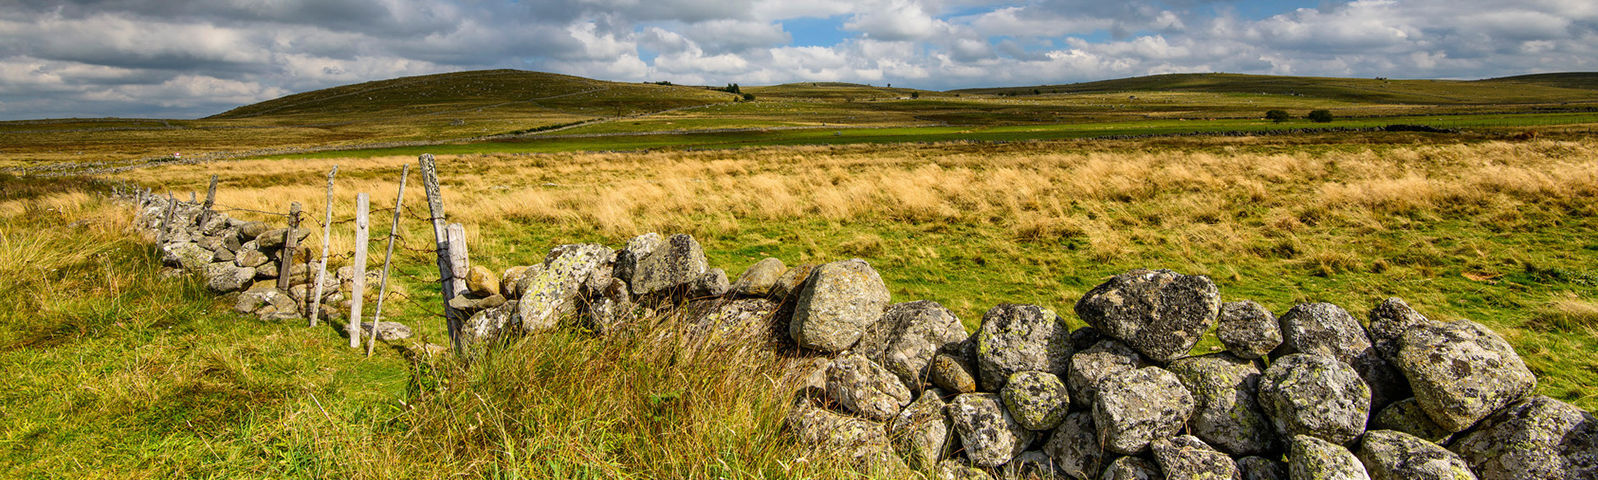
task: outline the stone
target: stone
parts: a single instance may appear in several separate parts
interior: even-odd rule
[[[1140,453],[1155,439],[1172,436],[1181,431],[1194,410],[1194,400],[1175,374],[1157,367],[1145,367],[1139,369],[1122,371],[1108,377],[1100,383],[1093,407],[1093,415],[1100,442],[1109,451],[1129,455]]]
[[[1030,479],[1059,478],[1053,460],[1043,452],[1036,450],[1024,451],[1008,462],[999,470],[1001,478],[1010,479]]]
[[[1289,469],[1286,463],[1257,456],[1239,458],[1236,462],[1239,473],[1239,480],[1289,480]]]
[[[948,407],[949,416],[970,461],[977,466],[994,467],[1005,464],[1024,451],[1034,438],[1034,433],[1021,426],[1004,408],[998,395],[989,393],[969,393],[957,395]]]
[[[1228,351],[1239,358],[1250,359],[1257,359],[1267,355],[1281,344],[1283,340],[1278,321],[1268,309],[1253,301],[1241,301],[1223,303],[1218,317],[1217,336]]]
[[[230,262],[218,262],[207,264],[204,268],[204,277],[208,288],[212,291],[218,293],[227,293],[242,290],[254,279],[256,273],[254,268],[248,267],[239,267]]]
[[[1523,479],[1527,480],[1580,479],[1598,479],[1598,418],[1570,404],[1544,396],[1533,396],[1510,405],[1485,419],[1473,429],[1455,438],[1447,448],[1462,457],[1481,480]]]
[[[1123,456],[1116,459],[1109,464],[1102,473],[1099,480],[1162,480],[1166,478],[1154,463],[1140,457]]]
[[[631,238],[624,247],[616,252],[614,271],[614,276],[630,283],[633,279],[634,272],[639,261],[646,257],[664,244],[664,238],[657,233],[651,232]]]
[[[975,361],[979,375],[979,384],[984,390],[999,391],[1011,375],[1024,371],[1038,371],[1059,374],[1065,371],[1071,354],[1070,329],[1066,322],[1052,311],[1034,305],[1000,304],[987,311],[975,336]]]
[[[240,235],[236,229],[231,229],[223,232],[222,236],[224,248],[231,252],[235,252],[241,248],[243,244],[243,240],[239,239]]]
[[[1369,312],[1369,325],[1367,332],[1374,347],[1381,356],[1390,362],[1396,364],[1399,348],[1398,340],[1404,332],[1414,327],[1424,325],[1434,325],[1435,323],[1413,309],[1403,300],[1395,297],[1386,299]]]
[[[1467,464],[1457,455],[1435,444],[1405,433],[1388,430],[1371,430],[1363,435],[1356,456],[1362,463],[1372,480],[1477,480]]]
[[[1293,480],[1369,480],[1366,470],[1357,457],[1341,445],[1323,440],[1319,438],[1305,435],[1292,436],[1291,449],[1288,456],[1289,478]]]
[[[1055,428],[1042,450],[1052,458],[1057,468],[1067,476],[1079,480],[1093,480],[1100,471],[1104,461],[1104,451],[1100,446],[1091,412],[1072,412]]]
[[[672,236],[648,254],[638,259],[636,265],[631,271],[632,275],[629,284],[635,297],[667,292],[691,285],[708,271],[708,264],[701,247],[693,237],[685,234],[678,234]]]
[[[881,468],[880,465],[898,461],[887,438],[885,428],[881,423],[836,413],[814,405],[810,399],[799,398],[785,419],[785,425],[802,443],[823,454],[836,455],[849,459],[856,468],[865,469]]]
[[[968,335],[958,318],[937,302],[924,300],[890,305],[879,319],[867,325],[853,350],[866,356],[894,373],[913,391],[919,391],[929,379],[931,359],[939,351],[957,345],[967,339]]]
[[[519,299],[526,293],[529,287],[534,281],[538,280],[538,276],[544,271],[545,267],[544,263],[538,263],[527,267],[516,281],[514,289],[515,296],[507,296],[508,299]]]
[[[468,352],[475,354],[481,353],[482,347],[492,343],[502,337],[508,328],[520,325],[520,320],[518,314],[518,301],[512,300],[498,306],[479,311],[469,317],[467,321],[462,324],[460,338],[462,348]]]
[[[292,311],[297,309],[297,304],[285,293],[274,288],[253,288],[241,293],[235,302],[234,309],[240,313],[276,313],[282,311]]]
[[[458,295],[451,299],[447,304],[452,308],[470,314],[479,311],[501,305],[507,302],[507,299],[497,293],[495,293],[487,297],[477,298],[465,295]]]
[[[195,272],[203,271],[211,262],[214,252],[207,250],[192,242],[174,242],[165,244],[161,248],[163,252],[163,263],[172,267],[181,268],[186,271]]]
[[[243,223],[237,226],[240,236],[248,240],[252,240],[267,232],[270,228],[266,223],[257,221],[252,221]]]
[[[254,238],[260,249],[264,251],[278,249],[284,246],[288,228],[280,228],[261,233]],[[311,232],[308,228],[299,228],[295,230],[297,238],[295,243],[302,244],[308,238]]]
[[[1233,455],[1247,455],[1264,453],[1275,449],[1276,435],[1274,427],[1259,405],[1256,393],[1261,372],[1254,363],[1227,353],[1176,359],[1165,367],[1178,377],[1195,399],[1195,410],[1188,426],[1193,435]]]
[[[610,278],[610,282],[602,290],[587,293],[589,300],[585,308],[588,324],[594,331],[602,335],[608,335],[616,332],[631,319],[634,306],[628,287],[621,279]]]
[[[985,471],[978,468],[967,465],[959,460],[952,459],[948,459],[939,463],[933,471],[932,478],[936,480],[993,480],[993,477]]]
[[[1220,308],[1218,289],[1208,277],[1183,275],[1167,270],[1145,270],[1139,269],[1120,274],[1091,290],[1076,303],[1075,310],[1078,316],[1103,334],[1122,341],[1152,361],[1162,363],[1187,355],[1191,349],[1214,324]]]
[[[530,269],[520,288],[522,294],[518,306],[523,329],[528,332],[538,332],[554,328],[562,318],[574,318],[580,311],[582,289],[597,272],[608,267],[614,253],[606,246],[594,244],[557,246],[546,259],[543,267],[535,272]]]
[[[700,334],[717,336],[724,339],[737,339],[753,341],[762,343],[774,340],[775,329],[774,322],[781,305],[774,300],[763,298],[740,298],[732,300],[714,300],[702,302],[705,307],[696,319],[692,321],[692,329]]]
[[[507,298],[520,298],[520,292],[518,288],[521,280],[531,266],[513,266],[506,269],[501,275],[499,282],[500,289],[499,293]]]
[[[1341,307],[1328,303],[1308,303],[1295,306],[1279,319],[1284,338],[1282,345],[1272,354],[1272,359],[1299,352],[1331,357],[1353,366],[1372,392],[1372,407],[1378,409],[1393,401],[1411,396],[1407,384],[1399,371],[1386,361],[1374,348],[1363,327]]]
[[[219,249],[214,251],[214,254],[212,258],[213,262],[233,262],[236,260],[236,256],[233,251],[226,249]]]
[[[1064,383],[1054,374],[1045,372],[1030,371],[1016,373],[1010,377],[999,393],[1008,411],[1015,420],[1028,430],[1052,430],[1063,420],[1070,404],[1068,393]]]
[[[467,286],[468,290],[473,296],[482,297],[486,297],[492,295],[501,295],[499,281],[499,277],[495,276],[491,270],[484,266],[480,265],[472,265],[468,273],[467,280]]]
[[[222,238],[218,236],[209,235],[198,238],[195,243],[205,250],[209,250],[213,252],[223,249],[222,244]]]
[[[1140,355],[1121,342],[1111,339],[1105,339],[1070,357],[1066,381],[1074,405],[1081,408],[1091,408],[1100,382],[1104,379],[1118,373],[1143,367],[1145,364]]]
[[[889,438],[901,456],[907,459],[908,466],[920,470],[930,469],[949,456],[952,446],[951,437],[953,433],[952,423],[946,412],[948,404],[941,398],[945,393],[935,388],[925,390],[920,397],[901,410],[888,425]]]
[[[772,293],[783,273],[787,270],[787,266],[778,258],[768,257],[757,262],[744,271],[732,285],[731,289],[735,294],[747,296],[766,296]]]
[[[960,352],[940,352],[935,355],[929,363],[929,376],[933,385],[953,393],[972,393],[977,391],[977,385],[973,369],[970,364]]]
[[[708,270],[705,274],[696,279],[690,292],[690,296],[695,298],[718,297],[726,294],[730,288],[728,280],[725,271],[719,268],[713,268]]]
[[[1283,438],[1295,436],[1311,436],[1344,446],[1356,439],[1364,430],[1370,412],[1370,391],[1352,367],[1331,357],[1299,353],[1276,359],[1260,378],[1258,396],[1262,409],[1271,419],[1278,434]]]
[[[1464,430],[1483,418],[1530,393],[1536,385],[1536,379],[1508,343],[1495,333],[1480,324],[1465,319],[1454,322],[1414,326],[1399,338],[1400,347],[1397,364],[1412,386],[1415,398],[1425,412],[1441,427],[1452,432]]]
[[[1095,328],[1089,326],[1079,328],[1071,332],[1070,339],[1074,351],[1080,351],[1088,349],[1107,338]]]
[[[1150,448],[1156,461],[1166,478],[1197,480],[1233,480],[1238,474],[1236,463],[1226,454],[1216,450],[1198,438],[1191,435],[1182,435],[1177,437],[1157,439],[1150,444]]]
[[[399,322],[381,321],[376,323],[377,335],[377,339],[381,341],[394,341],[408,339],[412,337],[412,330],[407,326]],[[373,322],[361,322],[362,339],[370,338],[373,327]]]
[[[819,265],[809,264],[804,264],[786,269],[773,287],[769,297],[784,299],[791,297],[795,297],[804,290],[811,273]]]
[[[258,250],[251,248],[241,248],[235,255],[235,265],[242,267],[253,267],[251,268],[261,267],[269,263],[270,259],[263,253]]]
[[[861,337],[867,326],[879,319],[889,302],[889,291],[880,276],[863,260],[854,259],[821,265],[813,271],[798,299],[790,326],[790,334],[800,347],[829,352],[838,352],[853,346]]]
[[[826,389],[828,398],[845,408],[866,418],[879,421],[886,421],[894,418],[901,408],[913,399],[911,392],[890,372],[860,354],[850,354],[834,359],[828,371]]]
[[[1369,429],[1393,430],[1409,434],[1434,443],[1442,444],[1453,433],[1437,425],[1425,412],[1414,398],[1408,398],[1390,404],[1376,413],[1369,423]]]

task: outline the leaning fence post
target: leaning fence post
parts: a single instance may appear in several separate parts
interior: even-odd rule
[[[358,348],[360,341],[360,326],[362,315],[362,304],[364,295],[368,232],[369,223],[368,218],[369,196],[365,193],[359,193],[357,197],[355,226],[356,231],[354,259],[352,265],[354,272],[353,283],[351,295],[351,310],[347,328],[351,348]]]
[[[372,322],[372,331],[367,345],[366,356],[370,357],[373,352],[378,333],[378,323],[381,319],[383,305],[386,294],[390,268],[395,240],[398,235],[404,189],[409,170],[409,164],[404,164],[395,203],[394,211],[380,283],[380,288]]]
[[[210,175],[209,184],[206,197],[202,207],[199,221],[199,225],[203,228],[209,220],[213,214],[212,210],[214,206],[218,180],[217,175]]]
[[[456,295],[452,280],[453,270],[450,261],[444,209],[433,154],[421,154],[419,159],[435,240],[435,252],[437,256],[437,264],[440,274],[440,284],[445,311],[447,327],[451,342],[457,354],[461,353],[461,345],[459,337],[462,323],[461,313],[450,307],[449,302]]]
[[[287,292],[291,284],[289,275],[292,267],[294,254],[298,247],[297,242],[298,235],[297,230],[300,220],[302,208],[300,202],[291,202],[289,217],[289,225],[285,233],[285,237],[281,252],[279,266],[279,275],[277,281],[277,289]]]
[[[338,165],[334,165],[327,178],[326,206],[325,211],[326,218],[322,226],[323,232],[321,261],[317,264],[313,301],[309,317],[309,326],[314,328],[317,324],[324,288],[330,243],[330,237],[332,226],[333,182],[338,169]]]
[[[175,220],[176,208],[176,200],[169,191],[166,206],[167,211],[164,216],[162,223],[161,232],[158,237],[158,245],[164,245],[168,239]]]

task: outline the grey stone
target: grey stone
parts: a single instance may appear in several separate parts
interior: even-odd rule
[[[1190,435],[1157,439],[1150,444],[1150,448],[1157,463],[1165,476],[1169,478],[1196,480],[1233,480],[1239,473],[1235,462],[1226,454],[1216,450],[1198,438]]]
[[[254,268],[248,267],[239,267],[229,262],[208,263],[204,269],[204,277],[208,288],[214,292],[225,293],[242,290],[252,281],[256,273]]]
[[[1218,317],[1217,336],[1227,350],[1238,357],[1246,359],[1257,359],[1267,355],[1281,344],[1283,340],[1278,321],[1268,309],[1253,301],[1241,301],[1223,303]]]
[[[235,255],[235,264],[241,267],[260,267],[269,263],[270,259],[258,250],[251,248],[241,248]]]
[[[925,390],[920,397],[900,411],[888,425],[889,437],[899,454],[907,459],[908,465],[916,469],[930,469],[949,456],[952,446],[951,437],[953,433],[952,423],[946,411],[947,403],[941,399],[943,392],[934,388]]]
[[[589,325],[596,332],[602,335],[607,335],[617,332],[631,317],[633,303],[627,285],[621,279],[611,278],[609,283],[603,289],[587,293],[588,300],[585,310]]]
[[[285,293],[274,288],[265,288],[257,289],[253,288],[240,294],[235,302],[234,309],[240,313],[273,313],[297,309],[297,305],[291,297]]]
[[[1013,374],[999,393],[1008,411],[1016,421],[1029,430],[1050,430],[1055,428],[1064,418],[1070,404],[1069,395],[1065,386],[1055,374],[1045,372],[1030,371]]]
[[[509,299],[516,299],[520,298],[520,294],[519,285],[522,278],[531,267],[529,266],[514,266],[506,269],[501,275],[499,283],[500,287],[500,294]]]
[[[718,297],[726,294],[730,289],[727,277],[725,271],[719,268],[713,268],[708,270],[705,274],[696,279],[690,292],[690,296],[698,298],[709,297]]]
[[[856,468],[868,470],[879,468],[884,464],[899,462],[887,438],[885,428],[881,423],[836,413],[814,405],[810,399],[799,398],[785,419],[785,424],[802,443],[825,455],[837,455],[848,459]]]
[[[1138,269],[1121,274],[1089,291],[1074,305],[1077,315],[1105,335],[1120,340],[1152,361],[1163,363],[1186,355],[1215,322],[1220,306],[1218,290],[1209,277],[1183,275],[1167,270],[1146,270]]]
[[[236,260],[236,256],[233,251],[226,249],[218,249],[215,250],[212,258],[213,262],[228,262],[232,263]]]
[[[1515,403],[1488,417],[1473,429],[1455,438],[1448,448],[1462,457],[1481,480],[1598,479],[1598,418],[1572,405],[1544,396],[1533,396]]]
[[[461,340],[463,349],[475,354],[480,352],[482,347],[490,344],[505,335],[508,329],[520,325],[518,302],[513,300],[498,306],[479,311],[474,314],[462,325]]]
[[[1105,454],[1100,445],[1091,412],[1071,412],[1052,433],[1042,450],[1054,459],[1056,467],[1067,476],[1080,480],[1090,480],[1096,477],[1104,465]]]
[[[1369,480],[1366,470],[1357,457],[1341,445],[1325,441],[1319,438],[1303,435],[1293,436],[1288,458],[1289,468],[1289,478],[1293,480]]]
[[[526,294],[529,288],[535,281],[539,280],[539,276],[544,270],[546,266],[542,263],[527,266],[526,270],[522,271],[516,282],[514,289],[515,295],[505,297],[508,299],[519,299]]]
[[[696,332],[728,339],[738,339],[754,341],[774,341],[775,328],[774,323],[781,305],[774,300],[763,298],[740,298],[733,300],[716,300],[704,302],[706,306],[701,316],[694,320],[693,327]]]
[[[624,247],[616,252],[614,271],[614,276],[630,283],[632,281],[638,263],[665,243],[664,238],[657,233],[651,232],[631,238]]]
[[[787,269],[786,265],[778,258],[768,257],[757,262],[744,271],[732,285],[733,292],[740,295],[753,296],[764,296],[771,294],[782,275]]]
[[[179,268],[191,272],[201,272],[210,264],[214,253],[192,242],[174,242],[165,244],[161,248],[163,252],[163,261],[166,265]]]
[[[608,268],[614,254],[607,246],[594,244],[557,246],[546,259],[543,267],[534,272],[531,268],[520,286],[522,296],[519,300],[519,314],[523,329],[529,332],[537,332],[556,327],[561,318],[573,318],[579,313],[583,289],[595,275],[609,276],[599,272]]]
[[[1370,412],[1370,390],[1351,367],[1330,357],[1306,354],[1292,354],[1275,360],[1260,378],[1258,396],[1262,409],[1271,419],[1281,438],[1308,435],[1344,446],[1356,439],[1364,430]]]
[[[1289,475],[1287,463],[1256,456],[1239,458],[1236,463],[1239,471],[1239,480],[1289,480]]]
[[[1195,357],[1188,357],[1173,361],[1165,367],[1177,376],[1195,399],[1195,411],[1188,425],[1190,430],[1195,436],[1232,454],[1247,455],[1263,453],[1275,449],[1276,437],[1274,427],[1259,405],[1256,393],[1261,373],[1254,363],[1225,353]]]
[[[804,290],[811,273],[819,265],[809,264],[804,264],[786,269],[772,288],[770,296],[774,298],[783,299],[797,296]]]
[[[407,339],[412,337],[412,330],[407,326],[398,322],[385,321],[377,322],[377,339],[381,341],[394,341]],[[373,326],[373,322],[361,322],[362,339],[369,338],[372,333]]]
[[[1477,480],[1463,460],[1455,454],[1435,444],[1405,433],[1388,430],[1371,430],[1363,435],[1356,455],[1362,463],[1372,480]]]
[[[845,408],[869,419],[883,421],[891,420],[905,404],[910,403],[913,398],[911,392],[890,372],[860,354],[850,354],[834,359],[828,371],[826,389],[828,398]]]
[[[454,309],[471,314],[481,310],[501,305],[507,302],[507,299],[497,293],[495,293],[487,297],[476,298],[465,295],[457,295],[448,302],[449,306]]]
[[[197,239],[195,243],[202,248],[213,252],[223,249],[221,236],[207,235]]]
[[[1038,371],[1059,374],[1065,371],[1071,354],[1070,329],[1066,322],[1053,312],[1034,305],[1000,304],[987,311],[975,336],[975,360],[979,376],[979,384],[984,390],[996,391],[1002,388],[1011,375],[1024,371]]]
[[[677,234],[670,237],[647,255],[639,258],[633,270],[629,284],[635,296],[644,296],[676,290],[685,287],[691,287],[693,283],[708,272],[709,268],[701,246],[693,237],[685,234]]]
[[[1093,414],[1100,441],[1108,451],[1129,455],[1141,452],[1155,439],[1172,436],[1183,429],[1195,406],[1192,396],[1173,373],[1157,367],[1145,367],[1139,369],[1122,371],[1108,377],[1101,382],[1093,406]]]
[[[842,351],[854,345],[869,325],[879,319],[889,301],[889,293],[880,276],[863,260],[853,259],[821,265],[813,271],[798,299],[790,326],[790,335],[801,347],[828,352]]]
[[[1529,394],[1536,385],[1536,379],[1507,342],[1486,327],[1466,319],[1446,324],[1438,323],[1414,326],[1401,336],[1398,365],[1413,388],[1415,399],[1437,425],[1454,432],[1461,431],[1497,410]]]
[[[240,224],[237,227],[240,235],[247,241],[252,240],[270,230],[270,226],[263,222],[253,221]]]
[[[283,247],[288,232],[288,228],[280,228],[261,233],[254,238],[260,248],[264,251],[268,250],[279,249]],[[303,243],[309,236],[311,232],[308,228],[299,228],[295,230],[296,236],[296,243]]]
[[[1167,478],[1153,462],[1139,457],[1123,456],[1116,459],[1109,464],[1102,473],[1099,480],[1162,480]]]
[[[1414,398],[1408,398],[1390,404],[1376,413],[1369,423],[1369,429],[1392,430],[1406,433],[1431,442],[1441,444],[1451,436],[1451,432],[1437,425],[1425,412]]]
[[[1034,433],[1021,426],[1004,408],[998,395],[987,393],[970,393],[958,395],[949,405],[948,411],[954,427],[969,458],[973,464],[986,467],[995,467],[1006,463],[1024,451],[1034,438]]]
[[[1066,381],[1074,405],[1083,408],[1091,408],[1098,389],[1098,384],[1108,377],[1118,373],[1143,367],[1145,364],[1140,355],[1121,342],[1111,339],[1105,339],[1070,357]]]
[[[1432,325],[1436,323],[1417,312],[1401,299],[1395,297],[1386,299],[1369,312],[1369,326],[1367,332],[1374,347],[1380,355],[1391,363],[1397,364],[1399,346],[1398,341],[1404,332],[1414,327],[1424,325]]]
[[[939,303],[923,300],[890,305],[879,319],[867,325],[853,350],[866,356],[894,373],[913,391],[919,391],[930,378],[929,368],[935,353],[965,341],[968,335],[959,320]]]
[[[1295,306],[1279,319],[1284,337],[1283,344],[1272,354],[1274,358],[1296,353],[1306,353],[1331,357],[1353,366],[1372,391],[1372,407],[1378,409],[1393,401],[1412,396],[1400,372],[1385,360],[1374,348],[1363,327],[1341,307],[1328,303],[1308,303]]]

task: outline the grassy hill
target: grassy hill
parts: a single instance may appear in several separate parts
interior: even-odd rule
[[[1412,80],[1274,76],[1218,73],[1168,74],[1070,84],[955,90],[962,93],[1000,95],[1068,94],[1150,92],[1195,92],[1243,94],[1289,95],[1368,103],[1460,105],[1549,103],[1598,100],[1598,93],[1577,85],[1593,81],[1590,74],[1561,74],[1530,76],[1536,79],[1519,81],[1515,88],[1505,88],[1504,83],[1520,77],[1490,81]]]
[[[1598,90],[1598,72],[1568,72],[1564,73],[1553,73],[1524,75],[1480,80],[1485,83],[1512,83],[1529,84],[1574,89]]]

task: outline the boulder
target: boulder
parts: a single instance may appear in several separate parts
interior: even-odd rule
[[[894,373],[913,391],[918,391],[929,379],[929,369],[933,356],[939,351],[957,345],[969,336],[958,319],[939,303],[923,300],[890,305],[879,319],[867,325],[853,350],[866,356]]]
[[[690,296],[695,298],[718,297],[726,294],[730,289],[728,280],[725,271],[719,268],[713,268],[708,270],[705,274],[696,279],[690,291]]]
[[[574,317],[579,313],[583,288],[601,269],[608,269],[614,253],[607,247],[595,244],[557,246],[534,276],[531,270],[520,287],[522,296],[519,300],[519,314],[524,331],[537,332],[555,327],[560,319]]]
[[[1380,356],[1371,343],[1362,326],[1341,307],[1328,303],[1308,303],[1295,306],[1279,319],[1284,338],[1282,345],[1273,353],[1273,359],[1300,352],[1331,357],[1353,366],[1372,391],[1372,406],[1378,409],[1393,401],[1411,396],[1407,385],[1399,371]]]
[[[1070,329],[1066,322],[1052,311],[1034,305],[1000,304],[987,311],[975,336],[975,359],[981,387],[985,390],[994,391],[1000,390],[1011,375],[1025,371],[1049,372],[1058,375],[1065,372],[1071,354]]]
[[[1466,319],[1450,323],[1437,323],[1414,326],[1399,338],[1398,366],[1413,387],[1415,399],[1436,424],[1452,432],[1461,431],[1494,412],[1530,393],[1536,384],[1536,379],[1507,342],[1486,327]]]
[[[1162,480],[1167,478],[1153,462],[1139,457],[1124,456],[1115,459],[1105,469],[1099,479],[1104,480]]]
[[[733,292],[739,295],[752,296],[767,296],[773,291],[782,275],[787,269],[786,265],[778,258],[768,257],[757,262],[744,271],[731,286]]]
[[[929,376],[933,385],[953,393],[972,393],[977,391],[977,386],[974,369],[963,353],[957,351],[953,352],[941,352],[936,354],[929,363]]]
[[[1093,406],[1093,416],[1099,439],[1106,449],[1121,454],[1132,455],[1142,451],[1155,439],[1173,436],[1182,430],[1192,413],[1195,405],[1191,395],[1173,373],[1157,367],[1145,367],[1139,369],[1122,371],[1108,377],[1101,382]]]
[[[930,469],[949,456],[952,446],[951,437],[953,433],[952,424],[946,412],[948,404],[942,400],[943,392],[934,388],[923,392],[920,397],[900,411],[889,424],[888,429],[889,437],[899,454],[904,457],[912,468],[920,470]]]
[[[1070,404],[1068,393],[1064,383],[1054,374],[1045,372],[1029,371],[1016,373],[1010,377],[1000,392],[1000,396],[1007,410],[1018,423],[1028,430],[1052,430],[1064,419]]]
[[[270,259],[263,253],[253,248],[242,248],[235,254],[234,261],[237,266],[244,267],[253,267],[251,268],[261,267],[269,263]]]
[[[1398,341],[1405,331],[1417,326],[1436,324],[1413,309],[1403,300],[1395,297],[1386,299],[1369,312],[1369,325],[1367,332],[1374,347],[1381,356],[1391,363],[1396,364],[1398,356],[1399,346]]]
[[[1217,336],[1230,353],[1240,358],[1249,359],[1256,359],[1267,355],[1281,344],[1283,340],[1278,321],[1268,309],[1253,301],[1241,301],[1223,303],[1218,317]]]
[[[518,286],[522,278],[531,267],[529,266],[515,266],[507,268],[502,274],[499,281],[500,289],[499,293],[507,298],[520,298],[520,293]]]
[[[238,313],[267,314],[297,310],[298,306],[290,296],[279,290],[270,287],[258,288],[253,288],[241,293],[235,302],[234,308]]]
[[[955,430],[959,435],[967,456],[973,464],[985,467],[995,467],[1006,463],[1024,451],[1034,438],[1034,433],[1021,426],[1004,408],[998,395],[987,393],[958,394],[948,407],[948,412]]]
[[[466,295],[458,295],[450,299],[448,305],[453,309],[464,312],[469,315],[482,310],[498,306],[507,302],[507,299],[497,293],[488,296],[479,298]]]
[[[1363,435],[1356,456],[1362,463],[1372,480],[1477,480],[1463,460],[1455,454],[1435,444],[1405,433],[1388,430],[1371,430]]]
[[[236,260],[236,256],[233,251],[226,249],[219,249],[215,250],[212,258],[213,262],[233,262]]]
[[[1330,357],[1299,353],[1276,359],[1260,378],[1258,396],[1262,409],[1271,419],[1281,439],[1296,436],[1311,436],[1341,445],[1348,444],[1357,438],[1364,430],[1370,412],[1370,390],[1351,367]]]
[[[685,287],[689,287],[709,270],[708,263],[698,242],[691,236],[684,234],[677,234],[672,236],[648,254],[638,259],[636,265],[632,270],[629,284],[635,296],[644,296],[673,291]]]
[[[218,262],[207,264],[204,268],[204,277],[208,288],[214,292],[221,293],[227,293],[242,290],[253,280],[256,274],[255,269],[250,267],[240,267],[230,262]]]
[[[241,223],[235,227],[239,230],[239,235],[248,241],[258,237],[270,230],[270,226],[263,222],[255,221]],[[282,237],[281,231],[278,236]]]
[[[809,264],[804,264],[789,268],[782,273],[777,282],[773,287],[769,296],[780,299],[795,297],[803,291],[811,273],[819,265]]]
[[[264,232],[254,237],[260,249],[264,251],[283,248],[289,228],[280,228]],[[308,238],[311,232],[308,228],[299,228],[295,230],[296,236],[296,243],[301,244]]]
[[[1453,433],[1437,425],[1425,412],[1414,398],[1408,398],[1390,404],[1376,413],[1369,423],[1369,429],[1392,430],[1409,434],[1430,442],[1441,444]]]
[[[1226,353],[1173,360],[1166,368],[1177,376],[1195,399],[1195,411],[1187,426],[1195,436],[1234,455],[1258,454],[1274,450],[1276,442],[1274,426],[1259,405],[1256,393],[1261,373],[1254,363]]]
[[[207,250],[195,243],[189,242],[172,242],[162,246],[164,264],[192,272],[202,272],[211,262],[215,252]]]
[[[1293,436],[1291,442],[1292,446],[1288,456],[1289,478],[1293,480],[1369,480],[1367,473],[1359,459],[1342,445],[1325,441],[1319,438],[1305,435]]]
[[[615,278],[609,278],[610,282],[602,289],[586,293],[588,300],[585,310],[588,326],[601,335],[608,335],[615,332],[631,318],[632,310],[634,306],[627,286],[622,280]]]
[[[506,329],[520,325],[518,301],[511,300],[501,305],[476,312],[463,324],[460,338],[463,349],[474,354],[479,352],[482,346],[492,343],[506,333]]]
[[[468,290],[473,296],[482,297],[486,297],[492,295],[501,295],[499,281],[499,277],[495,276],[491,270],[484,266],[480,265],[472,265],[467,276],[467,286]]]
[[[1105,339],[1070,357],[1066,381],[1073,402],[1077,407],[1091,408],[1098,389],[1098,384],[1108,377],[1122,372],[1142,368],[1145,364],[1140,355],[1121,342],[1111,339]]]
[[[829,263],[816,268],[812,273],[798,299],[790,326],[790,334],[800,347],[829,352],[842,351],[854,345],[869,325],[879,319],[889,301],[889,291],[880,276],[863,260],[854,259]]]
[[[1208,277],[1183,275],[1167,270],[1140,270],[1122,273],[1089,291],[1074,305],[1077,315],[1103,334],[1122,341],[1152,361],[1163,363],[1186,355],[1215,322],[1220,306],[1217,287]]]
[[[1079,480],[1094,480],[1102,469],[1105,458],[1105,454],[1099,443],[1091,412],[1070,412],[1053,432],[1042,450],[1052,458],[1057,468],[1067,476]]]
[[[398,322],[382,321],[376,323],[377,333],[377,339],[381,341],[392,341],[408,339],[412,337],[412,330],[407,326]],[[372,333],[373,326],[373,322],[361,322],[362,339],[369,338]]]
[[[806,398],[799,398],[785,419],[785,425],[804,444],[824,455],[838,455],[850,460],[855,467],[864,470],[870,470],[888,464],[899,462],[888,441],[884,426],[880,423],[860,418],[847,416],[819,407]]]
[[[900,409],[913,399],[911,392],[893,374],[860,354],[850,354],[834,359],[828,371],[826,389],[828,398],[845,408],[869,419],[883,421],[893,419]]]
[[[1239,473],[1235,462],[1226,454],[1216,450],[1198,438],[1190,435],[1182,435],[1177,437],[1157,439],[1150,444],[1150,448],[1156,461],[1166,478],[1197,480],[1233,480]]]
[[[776,301],[764,298],[741,298],[733,300],[714,300],[703,302],[706,306],[704,313],[692,322],[693,330],[700,333],[731,339],[744,339],[764,342],[774,340],[774,321],[780,306]]]
[[[1236,461],[1239,473],[1239,480],[1289,480],[1289,475],[1287,463],[1277,460],[1273,460],[1257,456],[1242,457]]]
[[[532,284],[545,269],[545,265],[542,263],[527,266],[517,279],[513,291],[514,295],[505,297],[509,299],[519,299],[524,295]]]
[[[1572,405],[1544,396],[1533,396],[1515,403],[1488,417],[1473,429],[1455,438],[1448,448],[1462,457],[1481,480],[1523,479],[1527,480],[1580,479],[1598,479],[1598,418]]]
[[[614,276],[630,283],[632,280],[638,263],[665,243],[664,238],[657,233],[651,232],[631,238],[624,247],[616,252],[614,271]]]

